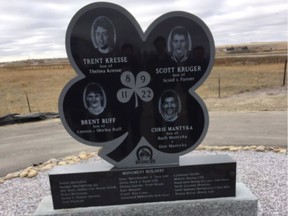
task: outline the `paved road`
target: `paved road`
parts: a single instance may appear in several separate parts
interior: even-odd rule
[[[202,143],[206,145],[235,145],[239,146],[252,145],[277,146],[287,146],[287,112],[284,111],[280,112],[214,112],[210,112],[210,125],[206,137]]]
[[[59,119],[32,123],[20,124],[0,127],[0,177],[12,172],[25,168],[35,163],[44,162],[51,158],[59,158],[78,153],[81,151],[97,150],[97,148],[78,143],[65,131]],[[206,145],[258,145],[287,146],[287,112],[245,112],[241,113],[227,112],[210,112],[210,126],[206,137],[202,143]]]

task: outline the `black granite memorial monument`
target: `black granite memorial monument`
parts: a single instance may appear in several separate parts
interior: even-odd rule
[[[72,137],[84,144],[103,147],[98,154],[112,165],[88,167],[79,166],[77,169],[69,167],[56,168],[50,175],[50,180],[54,209],[147,202],[235,196],[236,162],[227,156],[211,157],[203,157],[179,160],[179,157],[195,149],[205,137],[208,127],[208,112],[206,106],[195,91],[206,79],[212,68],[215,55],[214,41],[210,30],[197,16],[184,12],[173,12],[165,14],[152,23],[144,33],[133,16],[120,6],[109,3],[93,3],[79,10],[69,24],[66,36],[66,48],[69,60],[78,75],[66,85],[61,94],[59,104],[60,115],[63,125]]]

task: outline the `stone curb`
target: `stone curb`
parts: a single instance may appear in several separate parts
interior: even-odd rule
[[[56,166],[59,166],[73,164],[80,162],[81,160],[85,160],[94,157],[98,156],[98,152],[84,152],[84,151],[79,153],[79,155],[74,155],[68,156],[64,158],[58,159],[53,158],[43,163],[36,165],[28,167],[25,169],[15,172],[7,174],[5,177],[0,178],[0,184],[3,183],[8,180],[19,177],[22,178],[32,178],[38,175],[39,172],[49,170]]]
[[[39,172],[49,170],[56,166],[60,166],[78,163],[82,160],[86,160],[93,157],[98,157],[98,152],[84,152],[84,151],[79,153],[79,155],[74,155],[68,156],[64,158],[58,159],[51,159],[43,163],[33,166],[31,166],[17,172],[10,173],[5,176],[0,178],[0,184],[4,183],[6,181],[11,179],[20,177],[21,178],[32,178],[38,175]],[[196,148],[196,150],[219,151],[251,151],[264,152],[271,151],[277,153],[283,154],[287,154],[287,148],[282,147],[270,146],[215,146],[201,145]]]

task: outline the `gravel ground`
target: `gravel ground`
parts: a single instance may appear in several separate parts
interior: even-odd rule
[[[287,182],[287,154],[282,154],[271,152],[241,151],[236,152],[222,151],[203,151],[196,150],[186,156],[213,154],[228,154],[237,161],[237,182],[241,182],[247,185],[250,189],[259,199],[258,206],[259,212],[259,216],[287,216],[288,191]],[[41,172],[34,179],[21,178],[17,178],[6,181],[0,185],[0,216],[13,216],[32,215],[43,197],[50,194],[50,188],[48,178],[49,171]],[[91,163],[100,158],[95,157],[85,161],[81,161],[81,163]]]

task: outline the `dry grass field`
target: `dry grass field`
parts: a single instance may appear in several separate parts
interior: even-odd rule
[[[204,83],[197,91],[203,98],[219,97],[219,78],[220,80],[220,97],[224,98],[239,94],[246,92],[250,92],[262,89],[263,90],[271,88],[277,88],[282,86],[283,82],[284,68],[284,64],[260,64],[258,65],[240,65],[224,66],[222,65],[218,66],[214,66],[212,71],[208,78]]]
[[[283,86],[284,64],[269,64],[234,66],[215,66],[207,80],[204,83],[197,91],[197,92],[203,99],[210,111],[283,111],[287,110],[287,81],[285,86]],[[220,91],[219,88],[219,78],[220,80]]]
[[[217,59],[214,67],[209,77],[196,92],[204,99],[210,111],[254,111],[277,110],[287,110],[287,97],[286,86],[282,87],[284,72],[284,63],[287,56],[283,56],[275,59],[275,55],[271,55],[270,58],[275,60],[267,61],[268,56],[258,58],[261,60],[255,61],[255,56],[253,62],[248,63],[250,58],[246,58],[242,52],[241,58],[229,55],[223,56]],[[65,84],[76,75],[72,68],[68,65],[63,64],[61,67],[40,67],[36,66],[22,67],[0,67],[0,78],[1,82],[0,87],[0,116],[13,113],[25,114],[30,112],[58,112],[58,98]],[[223,58],[226,63],[223,65]]]
[[[28,97],[31,112],[58,112],[58,101],[59,95],[62,90],[64,86],[75,74],[73,70],[69,66],[68,68],[58,69],[18,70],[4,69],[0,69],[0,78],[1,82],[0,89],[0,116],[2,116],[10,113],[14,113],[25,114],[30,112],[27,100]]]

